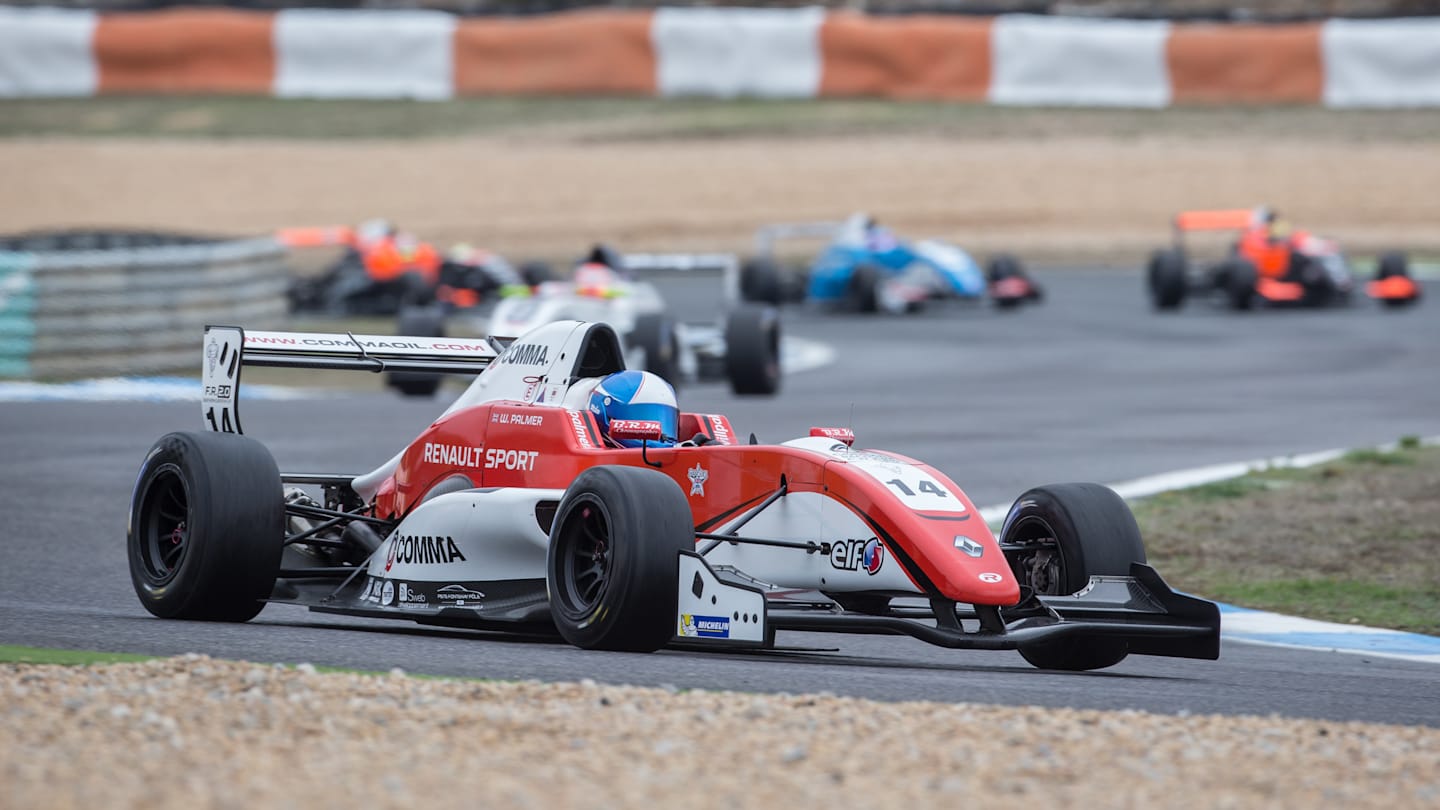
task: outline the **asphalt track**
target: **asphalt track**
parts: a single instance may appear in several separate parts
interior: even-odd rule
[[[1440,323],[1433,300],[1412,311],[1388,312],[1366,301],[1341,311],[1233,313],[1201,306],[1163,317],[1148,310],[1135,272],[1075,270],[1040,274],[1050,296],[1043,306],[1010,314],[982,306],[938,308],[912,317],[832,317],[799,310],[786,314],[790,333],[831,343],[839,358],[830,368],[791,377],[777,401],[737,400],[717,385],[682,390],[686,409],[729,412],[737,429],[769,441],[804,434],[811,425],[852,425],[862,445],[892,449],[925,459],[954,477],[981,505],[1009,501],[1029,485],[1068,480],[1116,481],[1203,465],[1440,434]],[[0,568],[0,643],[169,654],[196,651],[227,657],[497,678],[573,680],[757,691],[821,691],[868,697],[1197,713],[1264,714],[1440,726],[1433,664],[1225,643],[1216,662],[1133,657],[1100,673],[1062,674],[1033,670],[1015,653],[944,651],[907,638],[781,634],[780,643],[795,649],[756,654],[718,654],[671,650],[645,655],[582,652],[551,641],[350,620],[274,606],[246,626],[158,621],[142,611],[131,590],[123,551],[128,496],[141,458],[153,439],[170,430],[199,428],[198,406],[188,403],[6,403],[0,403],[5,563]],[[427,423],[439,406],[367,394],[345,398],[244,403],[247,432],[270,445],[283,469],[361,471],[381,462]],[[669,293],[692,312],[706,306],[706,293],[682,284]]]

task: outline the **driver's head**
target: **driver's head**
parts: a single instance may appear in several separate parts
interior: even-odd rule
[[[598,422],[603,435],[614,444],[626,447],[639,447],[643,443],[638,440],[623,440],[609,438],[610,423],[615,419],[659,422],[663,436],[662,440],[647,442],[651,445],[670,446],[675,444],[679,418],[678,405],[673,388],[655,373],[628,370],[612,374],[604,378],[590,395],[588,407]]]

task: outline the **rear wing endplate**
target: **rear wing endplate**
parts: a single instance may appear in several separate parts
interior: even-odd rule
[[[353,370],[373,372],[408,372],[476,375],[496,359],[508,343],[502,339],[364,335],[348,333],[318,333],[251,331],[232,326],[206,326],[203,342],[202,373],[202,413],[207,429],[218,432],[243,433],[237,408],[242,366]]]

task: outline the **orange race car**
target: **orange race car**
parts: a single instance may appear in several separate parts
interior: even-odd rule
[[[462,244],[443,255],[433,246],[383,220],[371,220],[355,228],[340,226],[280,229],[276,237],[289,248],[342,247],[345,253],[319,276],[297,279],[290,292],[292,310],[338,314],[384,315],[397,313],[407,305],[422,305],[438,301],[451,307],[462,308],[478,305],[486,296],[512,284],[536,284],[551,277],[548,268],[528,264],[516,270],[502,256]]]
[[[1323,306],[1347,304],[1357,283],[1348,260],[1335,242],[1292,228],[1271,209],[1264,208],[1185,211],[1174,217],[1174,244],[1151,255],[1146,278],[1153,303],[1158,310],[1177,310],[1189,295],[1201,293],[1218,298],[1235,310],[1248,310],[1258,305]],[[1366,293],[1389,307],[1401,307],[1418,301],[1422,288],[1410,277],[1406,255],[1390,251],[1379,258],[1375,278],[1365,285]],[[1237,231],[1226,259],[1210,264],[1195,264],[1187,255],[1185,235],[1205,231]]]

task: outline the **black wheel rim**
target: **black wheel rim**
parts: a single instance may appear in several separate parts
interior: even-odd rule
[[[557,558],[559,562],[559,608],[569,618],[578,619],[589,615],[602,603],[610,582],[613,560],[613,547],[611,541],[611,524],[608,513],[598,498],[582,494],[568,510],[555,540]]]
[[[163,586],[173,579],[183,564],[190,548],[191,519],[188,492],[184,479],[178,467],[173,464],[166,464],[159,467],[152,476],[142,498],[139,553],[145,578],[153,586]]]
[[[1060,544],[1052,527],[1042,518],[1035,516],[1023,517],[1015,523],[1006,539],[1007,548],[1006,555],[1015,576],[1020,582],[1029,586],[1038,594],[1051,595],[1065,595],[1070,592],[1066,585],[1068,578],[1068,567]]]

